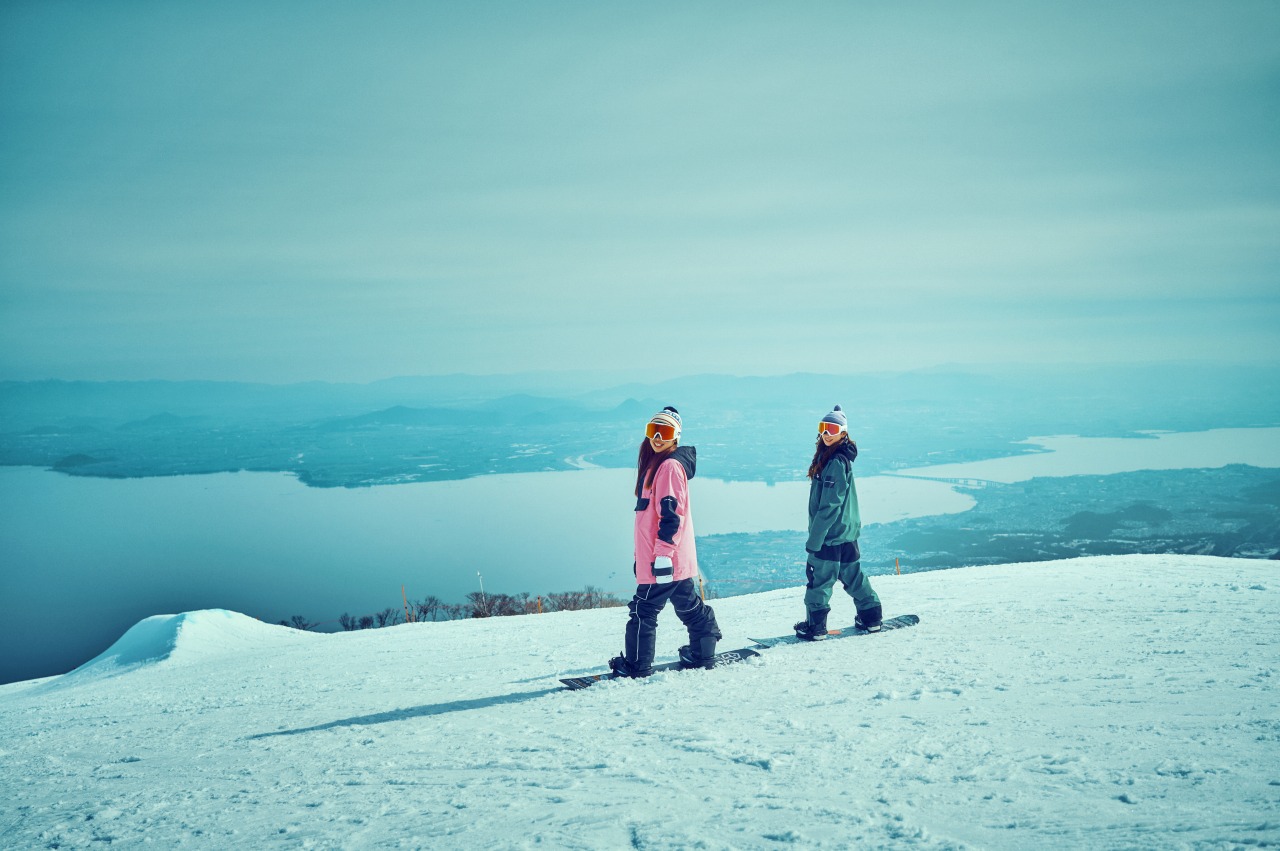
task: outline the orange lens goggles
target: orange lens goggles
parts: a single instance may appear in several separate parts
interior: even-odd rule
[[[660,437],[663,441],[669,442],[675,440],[677,433],[675,427],[668,424],[651,422],[647,424],[645,432],[646,438],[652,439],[656,436]]]
[[[839,424],[826,422],[821,422],[819,425],[819,435],[838,435],[843,429]]]

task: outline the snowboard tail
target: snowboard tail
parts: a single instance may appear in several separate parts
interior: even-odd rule
[[[612,672],[606,672],[586,676],[560,679],[561,683],[571,690],[583,689],[599,682],[616,678]],[[716,666],[737,663],[760,655],[756,650],[749,648],[740,649],[718,653],[714,657]],[[656,672],[680,669],[684,666],[678,661],[653,665],[653,671]]]
[[[894,630],[916,625],[920,620],[919,616],[912,614],[908,614],[885,620],[881,624],[881,632]],[[758,647],[769,648],[788,644],[805,643],[811,643],[794,635],[760,639],[750,638]],[[847,637],[871,635],[877,634],[858,629],[851,625],[840,629],[833,629],[828,631],[827,640]]]

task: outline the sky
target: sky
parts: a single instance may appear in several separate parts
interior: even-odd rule
[[[186,3],[21,0],[0,5],[0,380],[72,379],[375,380],[392,376],[591,368],[659,378],[696,373],[863,372],[970,363],[1274,362],[1280,359],[1280,5],[1273,2],[979,3],[256,2]]]

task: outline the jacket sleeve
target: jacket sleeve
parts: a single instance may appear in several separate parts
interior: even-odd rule
[[[809,533],[805,549],[811,553],[819,551],[824,545],[827,535],[838,519],[843,505],[849,493],[852,480],[852,466],[842,458],[834,458],[824,466],[817,485],[821,487],[817,507],[809,522]]]
[[[685,518],[687,514],[688,496],[687,478],[683,466],[677,461],[666,461],[661,464],[655,474],[651,496],[657,504],[659,515],[657,538],[654,549],[654,556],[673,556],[681,540],[686,527]]]

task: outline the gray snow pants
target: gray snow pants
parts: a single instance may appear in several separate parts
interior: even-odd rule
[[[841,582],[845,591],[852,597],[858,612],[880,605],[880,600],[860,566],[860,551],[856,541],[837,546],[826,547],[817,554],[809,553],[806,568],[807,580],[805,598],[806,611],[810,613],[830,608],[833,585],[837,579]]]

